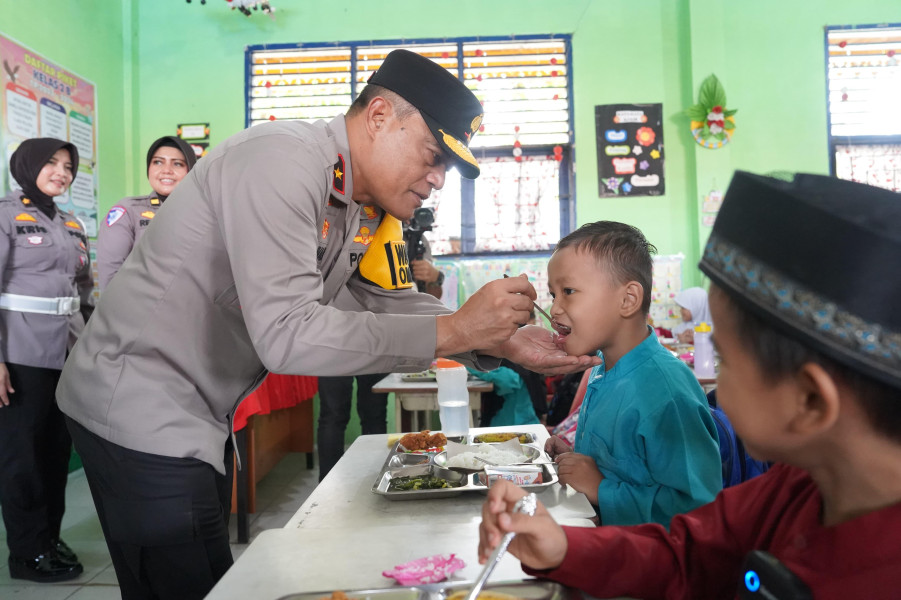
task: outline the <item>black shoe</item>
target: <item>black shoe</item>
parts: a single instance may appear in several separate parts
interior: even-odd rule
[[[77,562],[73,563],[63,560],[52,549],[29,560],[9,557],[8,561],[10,577],[16,579],[24,579],[39,582],[58,582],[72,579],[80,575],[83,571],[82,565]]]
[[[74,552],[64,541],[59,538],[51,541],[51,546],[58,556],[60,558],[69,563],[78,564],[78,557]]]

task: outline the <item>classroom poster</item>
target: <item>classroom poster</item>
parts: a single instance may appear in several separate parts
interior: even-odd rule
[[[78,149],[79,157],[78,173],[67,193],[54,199],[63,212],[71,212],[83,221],[89,237],[97,237],[97,205],[96,96],[94,84],[78,76],[59,64],[0,34],[0,61],[2,65],[2,93],[0,97],[0,144],[2,155],[0,162],[0,196],[20,187],[9,173],[9,158],[23,140],[34,137],[53,137],[71,142]]]
[[[599,105],[595,107],[599,189],[599,197],[628,196],[655,196],[664,194],[664,171],[662,103],[650,104],[623,104]]]

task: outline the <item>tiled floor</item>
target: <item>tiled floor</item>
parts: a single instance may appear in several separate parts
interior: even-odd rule
[[[55,600],[117,600],[121,598],[116,578],[82,469],[70,474],[67,489],[67,508],[63,523],[62,537],[78,555],[85,572],[78,578],[67,582],[54,584],[41,584],[10,578],[7,565],[8,551],[5,543],[6,533],[0,521],[0,598]],[[263,530],[283,527],[318,483],[318,464],[312,469],[306,469],[306,454],[293,453],[286,456],[257,486],[257,513],[249,515],[250,542]],[[236,517],[232,515],[230,525],[232,553],[236,560],[248,545],[237,543]]]

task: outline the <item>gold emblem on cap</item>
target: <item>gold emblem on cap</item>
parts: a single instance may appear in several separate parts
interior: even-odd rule
[[[471,131],[473,134],[477,131],[481,124],[483,118],[483,114],[480,114],[474,118],[471,124]]]
[[[444,144],[459,157],[474,166],[478,167],[478,164],[469,149],[460,141],[444,131],[442,128],[438,130],[442,135]]]

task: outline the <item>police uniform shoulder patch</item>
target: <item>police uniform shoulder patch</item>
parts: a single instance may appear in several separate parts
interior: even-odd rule
[[[37,219],[29,213],[19,213],[15,218],[16,221],[37,222]]]
[[[400,221],[391,215],[386,214],[375,233],[367,238],[370,244],[359,264],[359,273],[362,279],[371,284],[386,289],[404,289],[413,287],[413,277],[410,269]]]
[[[160,198],[155,197],[150,199],[150,204],[153,206],[159,206],[161,203],[159,199]]]
[[[339,152],[337,161],[333,168],[333,189],[340,194],[344,195],[345,189],[345,161],[342,155]]]
[[[112,226],[126,214],[126,209],[122,207],[117,205],[110,209],[106,217],[106,223],[108,227]]]

